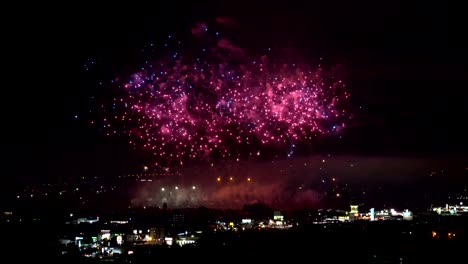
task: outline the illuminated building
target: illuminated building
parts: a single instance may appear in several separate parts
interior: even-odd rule
[[[459,205],[452,205],[446,204],[445,207],[433,207],[432,210],[433,211],[441,215],[456,215],[467,214],[468,212],[468,206],[464,205],[461,201]]]
[[[183,246],[189,244],[193,244],[195,243],[197,238],[193,237],[193,235],[190,237],[179,237],[176,239],[176,243],[181,246]]]
[[[274,211],[273,218],[274,221],[284,221],[284,217],[281,212],[282,211]]]
[[[273,220],[276,225],[283,225],[284,217],[281,212],[282,211],[274,211],[273,216]]]
[[[349,221],[349,216],[338,216],[338,221],[343,222]]]
[[[375,208],[371,208],[370,211],[370,221],[375,221]]]
[[[350,206],[349,219],[351,221],[356,220],[359,216],[358,205],[352,205]]]
[[[413,220],[413,216],[412,212],[407,209],[404,212],[403,210],[402,216],[403,214],[403,219],[406,220]]]
[[[172,215],[170,219],[170,226],[176,230],[179,230],[185,226],[185,216],[183,212],[179,211],[175,211]]]
[[[104,241],[102,240],[106,241],[111,239],[111,235],[110,230],[101,230],[98,237],[99,239],[99,241]]]
[[[99,221],[99,217],[95,217],[97,218],[78,218],[75,220],[71,222],[74,224],[78,224],[87,223],[91,224],[95,223]]]
[[[194,244],[199,238],[199,237],[192,234],[189,235],[188,232],[186,232],[184,233],[178,234],[177,238],[175,239],[175,243],[179,245],[179,246],[183,246],[189,244]],[[201,231],[197,231],[196,233],[201,233]]]
[[[371,212],[366,215],[365,219],[369,219],[370,221],[383,220],[413,220],[413,216],[412,212],[407,209],[403,211],[398,211],[394,209],[387,210],[389,209],[379,210],[378,211],[373,208],[372,207],[370,211]]]

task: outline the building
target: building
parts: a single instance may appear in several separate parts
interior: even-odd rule
[[[357,220],[359,217],[358,205],[350,205],[349,219],[350,221]]]

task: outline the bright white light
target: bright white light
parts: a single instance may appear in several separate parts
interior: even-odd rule
[[[161,191],[165,191],[165,190],[164,186],[162,189],[161,187]]]
[[[192,189],[195,190],[196,188],[196,186],[192,186]]]

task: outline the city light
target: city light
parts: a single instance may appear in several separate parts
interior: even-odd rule
[[[165,191],[165,190],[164,186],[162,189],[161,187],[161,191]]]
[[[221,181],[221,177],[218,177],[217,180],[219,183]]]

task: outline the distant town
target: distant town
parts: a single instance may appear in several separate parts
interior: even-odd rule
[[[233,208],[212,207],[207,199],[214,197],[205,193],[222,188],[226,190],[244,190],[254,186],[248,193],[248,198],[253,197],[260,184],[255,177],[215,177],[210,186],[200,183],[181,181],[182,174],[159,174],[143,172],[119,176],[111,181],[97,177],[63,181],[52,184],[34,184],[19,190],[10,209],[4,209],[1,215],[1,225],[11,237],[32,237],[40,243],[34,249],[65,261],[75,259],[98,262],[107,261],[126,263],[143,263],[158,256],[166,256],[175,250],[225,250],[238,249],[243,251],[256,250],[296,250],[299,255],[307,253],[307,245],[325,249],[341,243],[367,261],[384,261],[406,263],[432,246],[440,248],[440,243],[449,243],[449,248],[457,247],[467,241],[466,233],[468,220],[468,192],[463,187],[452,191],[444,192],[445,196],[427,197],[424,192],[418,193],[429,199],[423,203],[387,203],[383,200],[373,200],[365,195],[373,190],[359,188],[336,177],[321,178],[318,183],[321,193],[322,205],[299,208],[285,203],[255,201],[250,203],[242,200],[243,205]],[[300,184],[290,189],[293,196],[307,191],[311,186]],[[387,243],[402,245],[389,251]],[[434,180],[434,173],[427,178]],[[384,192],[383,188],[377,187],[378,191]],[[20,239],[16,245],[24,243]],[[240,199],[236,196],[227,199]]]

